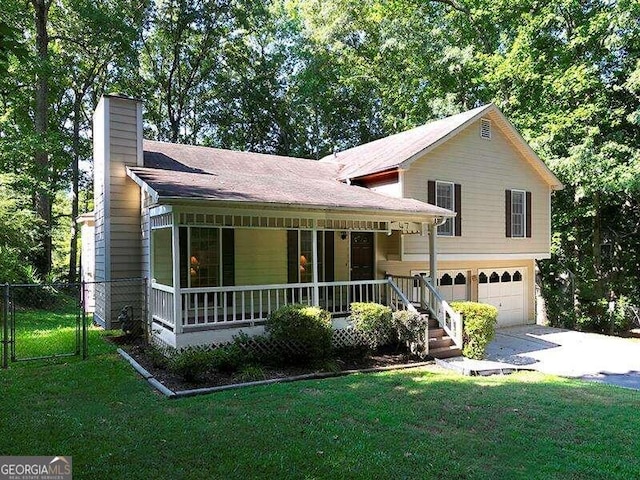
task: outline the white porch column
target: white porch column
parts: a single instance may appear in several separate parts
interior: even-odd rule
[[[317,231],[317,227],[316,220],[313,220],[312,237],[313,276],[313,306],[320,306],[319,288],[318,283],[319,279],[318,270],[318,252]]]
[[[436,288],[437,284],[437,221],[434,221],[429,224],[428,230],[429,236],[429,264],[431,281],[434,288]],[[430,292],[429,299],[429,303],[432,307],[434,304],[434,299],[432,294]]]
[[[175,334],[182,333],[183,329],[182,314],[182,299],[180,291],[180,254],[179,237],[178,214],[173,211],[172,218],[172,248],[173,278],[174,300],[174,310]]]

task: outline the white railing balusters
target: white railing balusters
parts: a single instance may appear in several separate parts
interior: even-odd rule
[[[314,305],[313,284],[309,283],[293,284],[186,288],[179,290],[182,298],[182,324],[186,326],[195,325],[209,325],[223,322],[227,323],[265,320],[272,310],[291,303],[301,303],[307,305]],[[369,280],[365,281],[318,282],[320,306],[337,315],[348,314],[350,304],[352,300],[384,303],[387,280]],[[173,308],[173,288],[163,286],[152,291],[152,312],[166,323],[172,323],[171,313]],[[209,304],[213,295],[213,305]]]

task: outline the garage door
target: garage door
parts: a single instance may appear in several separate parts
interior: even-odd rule
[[[526,323],[525,306],[525,288],[526,268],[501,269],[485,269],[479,270],[478,277],[478,301],[484,303],[490,304],[498,308],[498,327],[503,327],[517,325],[521,325]]]
[[[470,298],[469,293],[469,281],[470,277],[467,270],[438,270],[438,289],[443,299],[449,302],[457,300],[467,300]],[[411,275],[422,275],[429,276],[428,272],[422,271],[411,271]],[[413,295],[419,295],[418,287],[416,284],[416,289]]]

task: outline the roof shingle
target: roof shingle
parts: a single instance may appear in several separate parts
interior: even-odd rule
[[[428,123],[424,125],[339,152],[337,154],[324,157],[320,162],[334,164],[339,168],[339,179],[356,178],[397,168],[404,162],[445,137],[470,120],[491,108],[494,104],[489,104],[465,112]]]
[[[412,213],[430,216],[453,216],[453,212],[417,200],[389,197],[364,188],[345,184],[337,179],[339,166],[331,163],[296,158],[159,142],[145,140],[143,145],[144,153],[144,167],[131,167],[131,172],[148,185],[162,198],[187,198],[286,205],[302,205],[313,208],[330,209],[348,209]]]

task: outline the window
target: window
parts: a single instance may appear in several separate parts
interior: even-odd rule
[[[505,190],[505,220],[506,224],[505,229],[507,237],[516,238],[520,238],[531,237],[532,218],[531,211],[531,192],[519,190]]]
[[[191,228],[190,254],[188,259],[190,283],[190,287],[199,287],[218,286],[220,278],[219,232],[217,228]]]
[[[456,213],[456,217],[448,219],[443,225],[439,226],[437,232],[439,236],[461,236],[462,228],[461,208],[462,200],[462,186],[451,182],[428,180],[427,199],[428,203],[452,210]]]
[[[439,284],[441,286],[449,286],[453,284],[453,280],[451,276],[447,273],[445,273],[441,278]]]
[[[287,253],[288,275],[288,283],[308,283],[313,282],[313,232],[309,230],[287,230]],[[322,231],[317,233],[317,240],[318,258],[317,262],[318,272],[318,278],[320,282],[334,280],[334,231]]]
[[[525,237],[525,192],[522,191],[512,190],[511,209],[512,237],[516,237],[520,238]]]
[[[437,181],[436,184],[436,196],[435,203],[437,206],[451,210],[455,210],[455,188],[453,183]],[[454,236],[454,219],[448,218],[444,224],[439,226],[437,231],[438,235],[445,236]]]
[[[234,229],[229,229],[198,227],[180,227],[179,235],[180,257],[180,282],[182,288],[213,287],[234,284],[235,271],[234,258]]]

